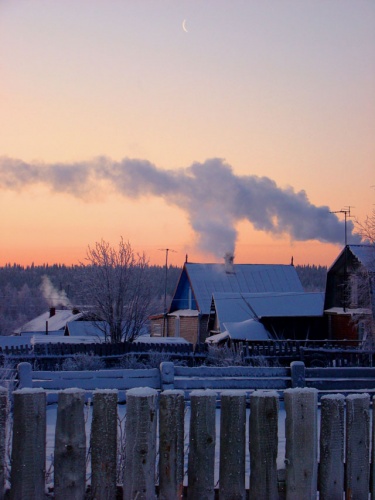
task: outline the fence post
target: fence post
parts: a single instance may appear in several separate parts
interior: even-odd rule
[[[157,390],[143,387],[131,389],[127,391],[127,412],[125,426],[125,434],[126,438],[125,449],[125,460],[123,488],[124,500],[150,500],[156,498],[155,493],[155,473],[156,451],[157,403]]]
[[[219,477],[219,496],[221,500],[238,499],[246,499],[245,480],[245,458],[246,436],[246,393],[241,391],[224,391],[221,393],[220,432],[220,454]]]
[[[370,446],[369,431],[370,418],[369,409],[370,398],[368,394],[353,394],[346,397],[346,482],[346,498],[349,500],[360,498],[368,498],[369,488],[369,450]]]
[[[286,500],[316,499],[317,489],[317,389],[309,388],[296,388],[284,390],[286,417],[285,425],[286,447],[285,461],[286,463]]]
[[[306,383],[305,382],[305,364],[301,361],[292,361],[290,365],[291,371],[291,386],[292,388],[301,387],[301,388],[305,387]]]
[[[26,362],[22,362],[17,365],[17,366],[19,385],[19,389],[26,388],[32,388],[32,367],[30,363]]]
[[[61,390],[58,395],[58,403],[55,436],[54,467],[54,495],[56,500],[83,500],[85,493],[86,465],[86,441],[84,417],[84,391],[76,388]]]
[[[174,366],[173,362],[162,362],[160,365],[161,387],[162,391],[167,390],[173,390],[174,388]]]
[[[93,392],[93,413],[91,429],[91,460],[92,476],[91,480],[92,492],[92,498],[97,499],[111,499],[116,497],[117,459],[117,411],[118,393],[117,389],[97,390]]]
[[[278,500],[277,466],[276,462],[278,449],[278,423],[279,397],[277,391],[264,391],[260,390],[253,392],[250,399],[249,439],[250,461],[250,498],[266,498],[272,500]]]
[[[191,407],[189,444],[188,467],[188,500],[195,500],[199,499],[214,500],[214,471],[215,449],[215,431],[216,393],[211,390],[195,390],[190,393]]]
[[[345,436],[344,419],[344,407],[345,397],[340,394],[322,396],[321,401],[321,418],[320,441],[319,489],[321,498],[338,498],[342,499],[344,488],[344,440]]]
[[[8,389],[0,386],[0,500],[3,500],[4,496],[5,476],[5,467],[6,437],[6,429],[8,409]]]
[[[184,391],[171,390],[160,393],[159,410],[159,499],[167,500],[172,499],[182,498],[183,488],[184,466]]]
[[[46,393],[41,389],[29,389],[25,388],[13,392],[14,397],[13,418],[12,462],[11,473],[11,483],[10,498],[13,500],[23,499],[34,500],[39,500],[44,497],[45,491],[45,467],[46,445]]]

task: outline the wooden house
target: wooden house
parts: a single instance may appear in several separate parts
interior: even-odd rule
[[[183,268],[169,309],[166,314],[151,317],[151,336],[180,336],[194,344],[203,342],[210,334],[209,318],[211,311],[212,297],[215,292],[242,293],[293,292],[303,292],[302,284],[293,265],[233,264],[233,258],[227,258],[223,264],[203,264],[186,262]]]
[[[325,298],[325,314],[328,319],[328,335],[330,339],[346,340],[374,340],[375,294],[375,245],[346,245],[328,271]]]

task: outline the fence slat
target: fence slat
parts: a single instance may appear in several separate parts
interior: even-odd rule
[[[321,419],[320,442],[319,490],[321,500],[342,500],[344,488],[344,453],[345,431],[344,409],[345,399],[344,395],[336,394],[321,397]]]
[[[279,398],[277,393],[273,391],[255,391],[250,398],[250,413],[249,436],[250,462],[250,498],[266,498],[270,500],[275,500],[279,498],[277,482],[277,468],[276,463],[278,448],[278,420]]]
[[[191,407],[188,464],[188,500],[195,500],[199,499],[214,500],[214,471],[215,449],[215,423],[216,395],[215,391],[205,390],[191,392]]]
[[[85,493],[86,465],[86,441],[84,415],[84,391],[77,389],[67,389],[60,392],[58,396],[58,403],[55,436],[54,475],[54,495],[56,500],[83,500]]]
[[[44,497],[45,483],[46,429],[46,396],[43,390],[21,389],[14,392],[13,428],[11,483],[10,498],[13,500],[25,499],[30,500],[39,500]]]
[[[243,391],[236,394],[232,391],[224,391],[221,395],[220,436],[220,453],[219,476],[219,495],[221,500],[241,500],[246,498],[245,481],[246,422],[246,395]]]
[[[5,476],[5,464],[6,442],[6,428],[8,408],[8,389],[0,386],[0,500],[3,500],[4,496]]]
[[[171,390],[161,392],[159,406],[159,500],[172,500],[181,498],[183,491],[184,463],[184,395],[183,391]]]
[[[370,398],[368,394],[349,395],[346,399],[346,464],[346,499],[353,500],[361,498],[368,498],[369,488],[369,457],[370,441],[369,436],[370,426],[370,415],[369,410]]]
[[[117,413],[118,391],[115,389],[111,390],[98,390],[93,393],[93,413],[91,429],[91,461],[92,473],[91,480],[92,498],[97,499],[110,500],[116,498],[117,446]]]
[[[316,499],[317,485],[317,391],[314,389],[302,389],[297,388],[284,391],[286,418],[285,424],[286,446],[286,500]]]
[[[157,391],[150,388],[140,388],[136,389],[130,389],[127,393],[127,413],[125,427],[126,440],[125,451],[124,486],[123,485],[124,500],[151,500],[155,498],[155,473],[156,451],[156,437],[157,415],[156,411],[157,395]]]

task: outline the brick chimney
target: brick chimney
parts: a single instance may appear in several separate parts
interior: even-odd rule
[[[232,252],[226,252],[224,256],[225,266],[225,272],[229,274],[234,274],[234,256]]]
[[[50,316],[49,316],[50,318],[56,314],[56,308],[54,307],[50,307]]]

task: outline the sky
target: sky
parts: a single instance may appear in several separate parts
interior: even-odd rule
[[[152,264],[163,264],[168,254],[168,264],[182,265],[186,258],[191,262],[220,262],[227,251],[235,253],[235,263],[288,263],[331,265],[345,244],[344,213],[329,213],[350,209],[347,219],[347,242],[360,242],[352,232],[354,218],[362,220],[373,211],[375,190],[375,1],[365,0],[0,0],[0,265],[16,262],[22,265],[85,262],[87,248],[104,239],[116,247],[122,236],[138,252],[144,252]]]

